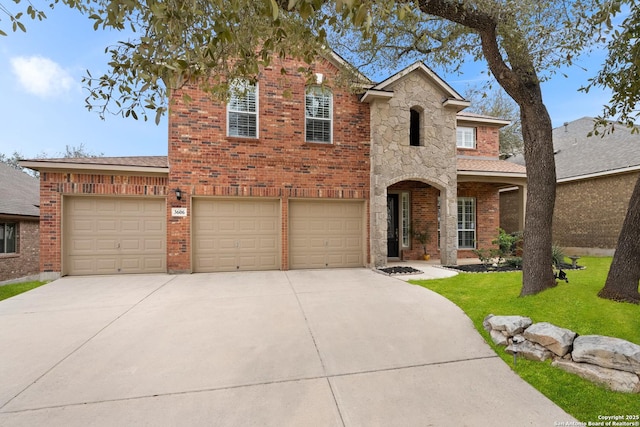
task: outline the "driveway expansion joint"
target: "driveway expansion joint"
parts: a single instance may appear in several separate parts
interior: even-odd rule
[[[250,383],[200,389],[178,391],[172,392],[126,397],[114,399],[107,399],[92,401],[77,402],[46,406],[4,411],[0,407],[0,414],[11,414],[76,406],[91,405],[115,402],[121,402],[162,397],[214,392],[279,384],[292,383],[317,380],[326,380],[331,391],[338,411],[340,411],[334,392],[329,380],[333,378],[340,378],[352,376],[395,371],[432,366],[445,365],[468,362],[478,360],[499,359],[499,355],[479,357],[438,362],[433,362],[418,364],[383,368],[359,371],[348,372],[337,374],[305,377]]]

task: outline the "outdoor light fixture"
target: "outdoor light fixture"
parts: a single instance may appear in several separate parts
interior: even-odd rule
[[[177,200],[181,200],[182,196],[181,190],[178,188],[174,190],[176,195]]]

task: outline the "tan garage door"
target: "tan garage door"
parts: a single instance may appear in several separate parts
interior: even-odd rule
[[[289,204],[290,262],[290,268],[295,269],[313,268],[360,267],[364,266],[364,232],[364,201],[310,201],[290,200]]]
[[[166,272],[166,204],[164,199],[155,198],[97,197],[65,197],[63,207],[64,223],[63,234],[64,273],[71,275],[84,275],[130,273],[147,273]]]
[[[271,270],[280,268],[280,200],[264,199],[217,199],[195,198],[193,202],[193,248],[194,271],[201,272],[233,271],[240,270]]]

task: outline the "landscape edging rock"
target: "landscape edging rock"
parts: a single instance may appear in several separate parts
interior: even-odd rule
[[[530,318],[522,316],[497,316],[490,314],[483,320],[483,326],[489,333],[493,342],[497,345],[506,347],[505,351],[527,359],[543,361],[549,358],[553,359],[552,365],[615,391],[640,394],[640,345],[621,339],[595,335],[579,336],[576,332],[556,326],[548,322],[532,323]]]

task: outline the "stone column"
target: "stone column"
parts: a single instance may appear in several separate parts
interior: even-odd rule
[[[441,190],[441,198],[442,204],[441,209],[441,225],[440,229],[441,237],[441,265],[457,265],[457,179],[454,182],[449,184],[447,188]]]
[[[371,179],[370,219],[371,223],[370,232],[371,251],[374,267],[381,267],[386,265],[387,261],[387,211],[386,186],[382,183],[383,179],[380,175],[375,173],[375,167]]]

